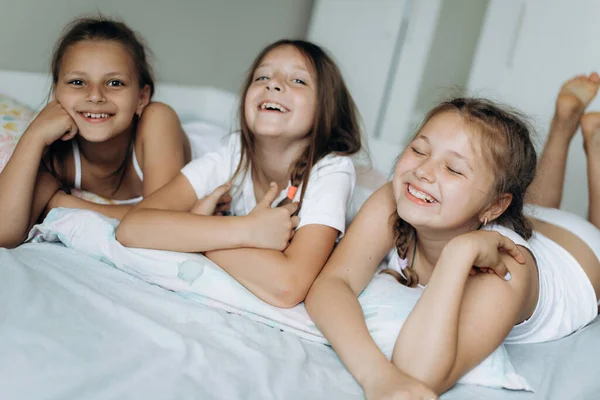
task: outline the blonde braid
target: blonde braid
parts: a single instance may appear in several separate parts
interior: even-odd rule
[[[395,245],[398,256],[402,259],[407,259],[408,247],[411,240],[415,240],[415,250],[416,248],[416,236],[414,228],[400,217],[395,211],[390,218],[393,222],[394,226],[395,238]],[[391,269],[382,270],[381,273],[389,274],[393,276],[403,285],[410,287],[416,287],[419,282],[419,276],[412,266],[414,262],[415,252],[410,266],[408,266],[402,270],[403,275],[396,271]]]

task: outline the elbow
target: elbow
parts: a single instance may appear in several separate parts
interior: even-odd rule
[[[293,308],[305,300],[309,287],[300,287],[295,279],[288,278],[283,281],[278,283],[272,293],[268,302],[277,307],[286,309]]]
[[[414,378],[420,381],[433,391],[440,395],[449,390],[457,383],[457,377],[454,368],[450,368],[446,371],[437,371],[433,372],[434,369],[429,368],[428,370],[412,371],[409,374]],[[399,368],[405,371],[408,369],[400,367]],[[412,363],[414,366],[414,359]]]
[[[115,233],[115,237],[118,242],[125,246],[130,247],[134,247],[136,240],[136,235],[135,230],[131,222],[131,217],[127,215],[120,223],[117,227]]]
[[[25,238],[25,236],[20,236],[13,234],[8,233],[6,234],[0,234],[0,248],[13,249],[17,247],[24,242]]]
[[[456,383],[456,379],[452,380],[448,378],[447,379],[439,380],[424,381],[425,384],[432,390],[439,395],[440,395],[451,389]]]
[[[459,379],[467,373],[465,372],[459,373],[455,364],[442,379],[432,379],[428,384],[437,394],[442,394],[454,387]]]
[[[13,249],[20,245],[22,243],[21,241],[7,240],[0,239],[0,248]]]

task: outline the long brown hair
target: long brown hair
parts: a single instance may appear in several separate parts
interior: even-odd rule
[[[523,213],[524,200],[526,191],[536,174],[537,156],[531,138],[531,130],[525,118],[517,111],[481,98],[456,98],[449,101],[443,102],[429,112],[424,119],[417,133],[435,116],[444,112],[455,112],[475,131],[480,133],[482,148],[488,152],[491,166],[497,179],[493,188],[495,197],[507,193],[512,194],[512,200],[509,206],[494,222],[512,229],[526,240],[532,236],[532,225]],[[389,217],[395,233],[395,245],[398,255],[404,260],[407,256],[409,242],[416,240],[416,230],[395,212]],[[402,270],[404,276],[392,270],[383,271],[394,276],[403,285],[414,287],[419,283],[419,276],[413,268],[408,267]]]
[[[254,137],[248,126],[245,115],[245,96],[252,82],[254,72],[268,53],[281,46],[294,46],[310,63],[316,76],[317,98],[316,113],[310,135],[310,144],[296,162],[291,170],[290,177],[291,185],[297,187],[302,186],[300,198],[300,207],[302,202],[312,168],[321,159],[331,153],[342,155],[353,155],[361,150],[361,133],[357,109],[350,93],[345,84],[340,70],[328,54],[320,47],[308,41],[283,39],[271,44],[264,48],[255,59],[250,68],[242,88],[239,114],[241,129],[241,158],[233,177],[247,172],[249,166],[256,165],[256,153]]]
[[[150,99],[153,95],[155,88],[153,71],[148,60],[149,51],[140,37],[124,23],[119,21],[100,16],[95,18],[86,17],[77,19],[68,24],[54,47],[51,65],[53,88],[58,82],[63,58],[66,52],[71,46],[84,41],[112,41],[121,44],[129,53],[137,70],[137,79],[140,89],[148,86],[150,90]],[[48,147],[42,159],[42,167],[53,175],[61,184],[63,190],[69,191],[69,183],[64,175],[65,167],[65,157],[71,145],[67,142],[57,140]],[[120,176],[118,184],[113,193],[118,191],[125,177],[126,168],[131,159],[132,149],[135,142],[135,134],[131,134],[126,156],[119,168],[114,172],[112,176]],[[137,126],[138,116],[134,115],[132,123],[134,133]]]

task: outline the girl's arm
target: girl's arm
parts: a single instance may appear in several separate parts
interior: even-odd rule
[[[415,378],[421,380],[440,393],[452,387],[459,378],[479,363],[499,346],[515,324],[527,318],[531,314],[525,305],[531,293],[531,286],[537,271],[532,256],[525,250],[520,256],[516,246],[498,232],[471,232],[458,237],[448,243],[442,252],[427,287],[403,326],[394,349],[393,362],[400,369]],[[493,268],[499,276],[504,276],[508,269],[513,278],[507,281],[494,274],[480,273],[473,276],[469,274],[474,265]],[[506,249],[510,255],[499,250]]]
[[[71,117],[56,101],[51,101],[40,113],[30,125],[22,136],[7,164],[0,174],[0,247],[15,247],[22,243],[32,226],[37,222],[50,199],[59,188],[59,184],[51,174],[40,171],[40,162],[46,147],[59,138],[63,140],[69,140],[76,134],[77,128]]]
[[[364,389],[368,398],[373,399],[388,394],[401,392],[415,396],[427,394],[427,399],[438,397],[423,385],[395,368],[376,345],[367,328],[361,306],[357,298],[371,279],[381,261],[393,247],[394,235],[390,222],[390,216],[395,212],[396,206],[389,182],[372,195],[363,206],[324,268],[312,286],[305,301],[306,308],[316,325],[328,340],[347,368]]]
[[[208,252],[204,254],[222,268],[258,297],[268,303],[281,308],[291,308],[303,301],[310,287],[331,253],[338,235],[338,230],[325,225],[311,224],[297,230],[290,244],[285,251],[266,249],[247,248],[229,249]]]
[[[251,247],[285,249],[295,226],[292,216],[298,205],[292,204],[275,209],[269,208],[278,193],[276,185],[272,186],[265,197],[249,215],[241,217],[229,217],[197,215],[189,212],[198,199],[196,193],[184,174],[179,174],[174,180],[156,191],[133,208],[123,219],[116,231],[117,240],[126,246],[188,252],[201,252],[226,248]]]
[[[108,217],[121,220],[133,206],[129,205],[99,204],[83,199],[73,195],[67,194],[59,189],[49,201],[46,207],[45,214],[47,214],[51,209],[60,207],[91,210],[102,214]]]
[[[261,299],[273,305],[283,308],[290,308],[303,301],[309,289],[333,250],[337,236],[345,227],[347,205],[350,199],[354,182],[354,168],[348,159],[340,159],[336,161],[318,166],[308,183],[301,212],[299,214],[301,226],[295,233],[289,247],[282,249],[257,249],[243,248],[206,253],[207,256]]]
[[[142,152],[138,152],[140,165],[144,175],[143,186],[143,196],[146,197],[175,178],[186,162],[185,152],[186,136],[182,129],[178,116],[172,108],[165,104],[154,101],[145,108],[139,122],[136,135],[136,140],[140,141]]]

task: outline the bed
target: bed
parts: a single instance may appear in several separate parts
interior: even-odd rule
[[[0,399],[316,399],[362,399],[363,395],[360,388],[329,347],[302,339],[296,335],[230,312],[204,305],[115,268],[105,262],[57,243],[30,243],[13,250],[0,249]],[[450,400],[499,399],[517,400],[540,399],[600,399],[600,320],[596,319],[591,325],[563,340],[544,344],[507,346],[508,353],[517,372],[528,380],[536,392],[512,391],[459,384],[441,398]],[[158,85],[156,99],[172,105],[184,122],[201,121],[230,131],[237,101],[234,94],[212,88]],[[0,70],[0,91],[38,110],[44,104],[49,84],[47,75]]]

